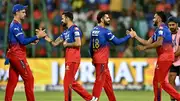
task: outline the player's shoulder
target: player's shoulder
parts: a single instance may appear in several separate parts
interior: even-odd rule
[[[110,30],[108,28],[99,26],[99,30],[106,32],[110,32]]]
[[[65,35],[63,34],[67,33],[68,29],[66,29],[60,34]]]
[[[95,30],[101,30],[99,26],[97,26],[93,27],[93,29],[91,31],[91,32]]]
[[[23,29],[17,24],[13,24],[13,23],[10,25],[10,29],[16,31],[21,31]]]
[[[159,30],[163,30],[164,28],[164,26],[159,26],[158,28]]]
[[[102,28],[104,29],[104,33],[110,35],[108,34],[112,34],[111,30],[110,30],[107,28]]]
[[[160,25],[162,26],[159,26],[157,31],[160,32],[170,32],[168,26],[164,25]]]
[[[178,29],[177,33],[180,37],[180,27],[178,27]]]
[[[178,33],[180,33],[180,27],[178,27]]]
[[[10,25],[11,28],[15,27],[19,27],[18,23],[16,23],[12,21]]]
[[[111,32],[112,31],[107,28],[105,28],[106,33],[107,32]]]
[[[158,28],[158,30],[165,30],[165,31],[169,29],[167,25],[163,24],[164,25],[160,25]]]
[[[73,25],[72,30],[75,31],[80,31],[80,29],[77,25]]]

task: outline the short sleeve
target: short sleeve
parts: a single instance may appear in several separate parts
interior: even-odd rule
[[[75,27],[74,30],[74,36],[76,37],[80,37],[81,36],[81,32],[78,27]]]
[[[159,36],[163,36],[164,38],[164,34],[165,34],[163,30],[160,30],[157,32]]]
[[[157,32],[157,35],[160,36],[165,37],[165,33],[166,33],[164,28],[161,26],[160,26]]]
[[[106,39],[110,41],[115,37],[112,33],[113,32],[107,31],[106,30],[105,35]]]

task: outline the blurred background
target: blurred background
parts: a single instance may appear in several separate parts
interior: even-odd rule
[[[23,23],[23,28],[25,33],[27,37],[33,36],[36,28],[42,27],[46,28],[47,33],[51,38],[56,39],[60,35],[63,30],[61,23],[61,16],[62,12],[67,11],[72,11],[74,15],[74,20],[75,24],[79,26],[83,33],[83,38],[82,42],[83,46],[81,48],[81,53],[82,57],[89,57],[88,51],[89,47],[88,48],[90,37],[90,32],[96,24],[96,16],[99,11],[111,11],[111,24],[109,28],[118,38],[122,37],[126,35],[126,30],[132,28],[143,38],[147,39],[153,34],[155,27],[154,29],[152,21],[155,11],[165,11],[168,16],[172,15],[176,17],[180,17],[180,0],[1,0],[0,5],[0,57],[4,57],[7,46],[7,37],[8,27],[9,23],[11,23],[13,16],[11,12],[13,4],[19,3],[24,5],[28,5],[27,16]],[[111,45],[111,57],[156,57],[155,49],[148,50],[144,52],[139,53],[134,47],[139,43],[134,40],[129,40],[129,42],[116,47],[113,45]],[[37,46],[28,46],[28,57],[64,57],[64,51],[62,46],[55,47],[51,47],[43,38]]]

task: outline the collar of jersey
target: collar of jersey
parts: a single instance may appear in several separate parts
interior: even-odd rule
[[[19,24],[20,24],[17,20],[13,20],[14,23]]]
[[[76,26],[74,23],[70,28],[67,29],[70,29]]]

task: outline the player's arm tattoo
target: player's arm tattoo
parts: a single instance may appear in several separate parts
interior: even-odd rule
[[[159,37],[158,37],[157,41],[156,41],[151,44],[145,45],[144,48],[146,49],[155,48],[161,46],[163,43],[163,37],[161,36]]]
[[[64,40],[59,37],[54,41],[50,38],[49,37],[45,37],[45,40],[52,44],[54,47],[62,43]]]
[[[63,47],[80,47],[81,45],[81,38],[79,37],[75,37],[75,42],[71,43],[69,43],[65,41],[63,45],[65,46]]]
[[[134,37],[142,44],[144,45],[148,45],[152,43],[153,41],[151,36],[148,40],[143,39],[138,36]]]

